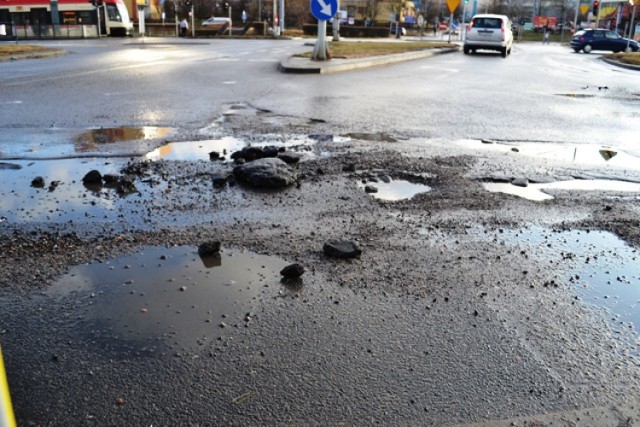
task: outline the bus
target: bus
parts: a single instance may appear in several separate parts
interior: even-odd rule
[[[44,38],[79,38],[109,36],[133,36],[133,24],[130,19],[128,11],[123,0],[101,0],[93,3],[79,0],[59,0],[55,2],[48,0],[0,0],[0,21],[10,27],[13,35],[21,39]]]

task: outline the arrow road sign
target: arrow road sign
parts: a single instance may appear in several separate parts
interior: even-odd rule
[[[314,17],[322,21],[330,20],[334,15],[337,11],[337,0],[311,0],[311,11]]]

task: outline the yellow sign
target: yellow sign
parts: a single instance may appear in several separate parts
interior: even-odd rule
[[[450,13],[454,13],[454,12],[458,7],[460,3],[460,0],[447,0],[447,5],[449,9]]]
[[[589,5],[581,5],[580,8],[580,10],[583,15],[586,14],[589,9]]]

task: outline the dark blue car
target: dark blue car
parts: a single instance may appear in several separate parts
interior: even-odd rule
[[[637,52],[639,48],[638,42],[628,39],[622,37],[613,31],[604,29],[588,29],[582,30],[575,33],[571,40],[571,47],[576,53],[581,50],[585,53],[589,53],[593,50],[611,51],[615,53],[620,52]]]

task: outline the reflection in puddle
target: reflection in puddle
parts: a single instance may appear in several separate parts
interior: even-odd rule
[[[571,163],[617,167],[632,169],[640,169],[640,158],[615,148],[592,144],[576,145],[549,143],[505,143],[488,141],[468,140],[457,140],[456,144],[467,148],[512,155],[521,155],[554,160]]]
[[[259,147],[263,148],[269,146],[305,153],[306,157],[313,157],[313,147],[321,142],[328,142],[323,140],[318,140],[315,135],[303,136],[284,137],[279,135],[273,135],[261,141],[249,141],[231,136],[222,137],[218,139],[197,141],[181,142],[173,142],[159,147],[143,156],[145,159],[154,161],[161,160],[183,160],[187,161],[210,160],[210,153],[214,152],[218,154],[217,158],[223,158],[228,160],[233,152],[241,150],[246,147]],[[336,142],[332,136],[329,142]]]
[[[146,192],[131,194],[127,201],[118,194],[114,185],[86,187],[81,179],[92,169],[98,170],[104,175],[110,174],[116,177],[127,162],[117,159],[63,159],[59,160],[18,161],[12,163],[21,168],[0,169],[0,215],[11,223],[37,222],[44,221],[67,222],[85,221],[98,222],[111,222],[125,217],[132,223],[145,220],[138,215],[130,215],[138,210],[138,201],[148,201],[152,196]],[[143,182],[134,182],[139,190],[147,187]],[[34,181],[41,177],[38,185],[34,185]]]
[[[561,181],[549,183],[530,184],[526,187],[517,186],[510,183],[483,183],[484,188],[488,191],[509,194],[530,200],[537,201],[551,200],[554,197],[544,192],[544,190],[589,191],[632,192],[640,192],[640,184],[624,181],[595,179],[597,180],[581,180]]]
[[[361,182],[358,182],[358,187],[364,189],[369,186],[373,187],[378,191],[370,193],[374,198],[385,201],[397,201],[411,198],[417,194],[427,192],[431,189],[429,186],[422,184],[417,184],[402,180],[393,180],[387,183],[382,181],[373,183],[369,182],[365,184]]]
[[[625,322],[634,325],[637,334],[640,330],[640,255],[637,250],[628,246],[616,236],[609,232],[595,231],[588,232],[579,230],[560,232],[554,232],[547,229],[535,228],[521,231],[507,230],[498,239],[511,243],[524,244],[544,252],[548,257],[560,257],[564,260],[569,259],[575,261],[575,267],[568,272],[570,275],[569,282],[575,285],[586,301],[609,310],[615,315],[615,323]]]
[[[195,141],[187,142],[174,142],[159,147],[143,156],[145,159],[154,161],[161,160],[186,160],[190,161],[203,160],[210,160],[209,152],[217,152],[220,156],[228,158],[232,152],[240,150],[247,144],[243,141],[233,137],[224,137],[216,140]]]
[[[104,128],[88,130],[73,138],[74,145],[78,151],[94,150],[98,145],[112,143],[127,141],[152,140],[165,137],[171,133],[174,129],[170,128],[146,127],[121,127],[117,128]]]
[[[152,346],[160,340],[169,345],[177,344],[182,347],[192,348],[207,341],[213,341],[224,333],[224,328],[245,326],[246,316],[261,293],[278,294],[279,272],[286,264],[285,260],[261,255],[226,251],[214,260],[200,258],[195,247],[176,247],[170,248],[150,247],[136,254],[103,263],[76,266],[67,274],[59,278],[47,292],[53,296],[75,295],[88,298],[89,306],[79,328],[92,335],[91,339],[109,348],[128,347],[133,346],[139,348]]]

